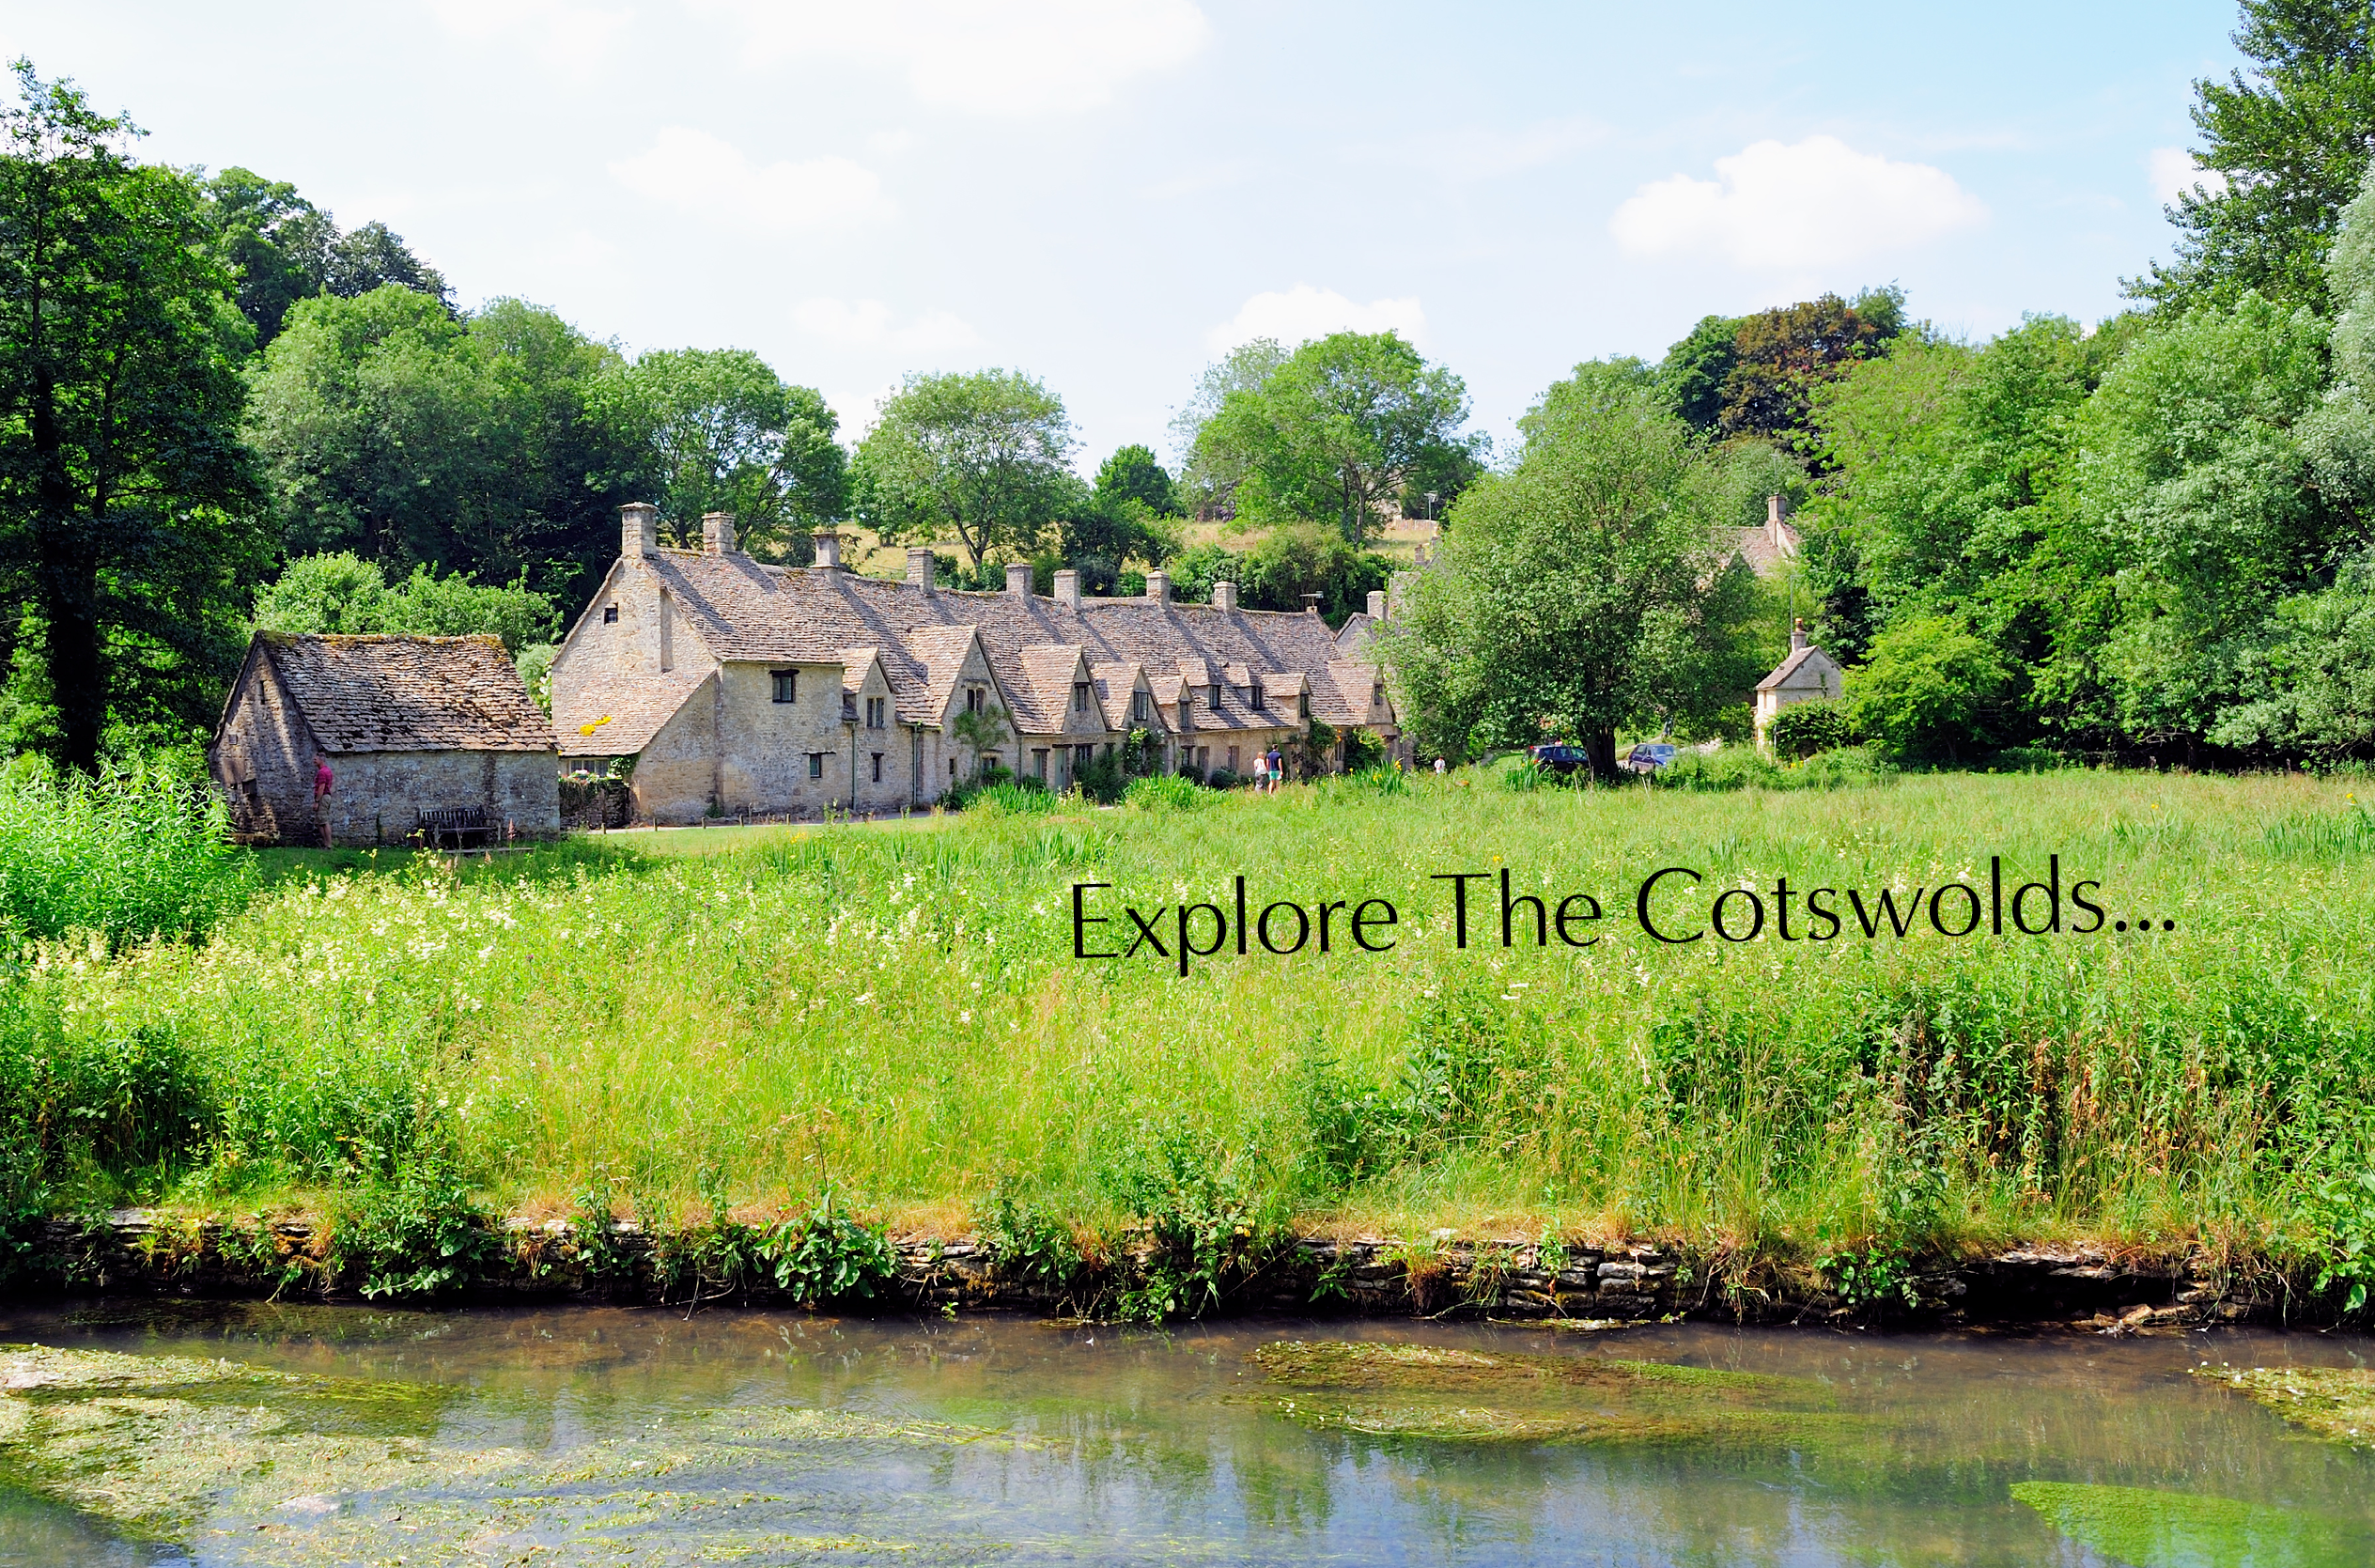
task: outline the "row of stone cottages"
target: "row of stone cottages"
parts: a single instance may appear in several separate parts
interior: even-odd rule
[[[241,834],[255,842],[315,844],[368,845],[405,842],[419,832],[546,834],[559,830],[558,773],[626,771],[636,818],[686,824],[715,815],[882,813],[924,806],[992,764],[1063,788],[1091,758],[1112,755],[1137,729],[1153,737],[1161,769],[1250,772],[1255,754],[1299,741],[1317,719],[1338,733],[1366,730],[1398,756],[1404,750],[1392,702],[1368,650],[1385,597],[1332,632],[1310,598],[1300,613],[1240,610],[1234,583],[1219,584],[1209,606],[1172,602],[1166,572],[1150,571],[1142,598],[1082,597],[1076,572],[1057,572],[1053,597],[1034,595],[1029,566],[1011,566],[1004,594],[937,588],[929,551],[910,550],[906,581],[873,580],[841,568],[835,534],[819,533],[814,567],[767,566],[736,548],[731,516],[706,517],[700,551],[660,548],[653,506],[624,507],[621,553],[553,659],[548,718],[493,638],[256,634],[228,699],[209,758]],[[329,761],[334,783],[317,803],[318,761]]]

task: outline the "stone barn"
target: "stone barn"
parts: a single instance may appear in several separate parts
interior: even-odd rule
[[[327,758],[335,779],[325,807],[333,844],[362,846],[427,840],[462,847],[560,831],[555,733],[496,637],[320,635],[257,632],[250,645],[209,751],[210,771],[229,800],[235,829],[252,842],[318,846],[323,835],[313,795],[317,757]]]

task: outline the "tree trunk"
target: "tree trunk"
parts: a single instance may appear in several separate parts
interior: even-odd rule
[[[1618,777],[1615,730],[1611,728],[1594,728],[1585,735],[1583,744],[1591,772],[1595,779],[1613,781]]]
[[[62,735],[62,763],[87,775],[96,772],[107,702],[106,683],[101,664],[98,619],[98,578],[95,542],[82,524],[56,421],[54,386],[46,373],[37,373],[32,390],[29,426],[38,475],[35,529],[35,598],[44,621],[44,653]]]

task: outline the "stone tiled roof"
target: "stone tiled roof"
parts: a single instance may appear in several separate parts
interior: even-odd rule
[[[1798,554],[1799,534],[1793,526],[1784,522],[1780,525],[1782,536],[1777,543],[1768,523],[1735,530],[1734,554],[1761,577],[1774,576],[1785,561]]]
[[[618,677],[581,693],[576,708],[556,707],[552,722],[562,755],[604,757],[638,755],[708,676],[705,670],[681,670],[632,678]]]
[[[1818,648],[1809,646],[1793,650],[1781,664],[1757,683],[1756,691],[1766,691],[1796,685],[1827,687],[1828,683],[1824,678],[1825,672],[1836,675],[1839,666]],[[1802,672],[1808,678],[1797,679]]]
[[[1300,673],[1309,682],[1312,716],[1336,725],[1389,723],[1390,715],[1372,709],[1370,666],[1346,660],[1334,634],[1315,613],[1243,611],[1145,599],[1084,598],[1076,606],[1040,596],[924,589],[904,581],[867,578],[838,569],[765,567],[741,555],[663,550],[645,555],[712,656],[728,660],[836,663],[846,648],[875,647],[908,722],[935,722],[945,707],[970,632],[978,637],[990,669],[1023,732],[1061,734],[1069,712],[1070,664],[1051,691],[1049,657],[1025,651],[1062,648],[1094,667],[1132,662],[1144,666],[1162,698],[1164,678],[1210,685],[1214,670],[1241,669],[1236,687],[1250,686],[1252,673]],[[1253,713],[1227,688],[1218,716],[1197,705],[1195,727],[1275,727],[1284,721],[1273,713]]]
[[[319,745],[330,753],[432,751],[551,752],[555,748],[552,722],[536,705],[499,639],[491,636],[454,637],[256,633],[251,656],[268,659]]]

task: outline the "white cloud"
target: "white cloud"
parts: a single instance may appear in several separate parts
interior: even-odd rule
[[[797,163],[754,163],[737,147],[704,132],[679,127],[660,130],[653,147],[641,155],[611,165],[611,172],[628,187],[647,197],[736,226],[768,232],[811,232],[846,228],[888,216],[893,210],[874,172],[844,158],[828,156]]]
[[[551,63],[576,75],[589,74],[609,52],[611,42],[630,19],[629,11],[573,3],[569,0],[429,0],[428,8],[434,19],[447,32],[467,40],[519,39]]]
[[[890,305],[878,300],[844,301],[827,296],[801,301],[793,310],[793,321],[803,332],[833,342],[859,347],[884,347],[913,355],[978,346],[980,334],[966,321],[947,311],[927,311],[895,326]]]
[[[1372,333],[1392,330],[1415,344],[1425,335],[1425,318],[1418,298],[1378,299],[1362,305],[1333,290],[1314,288],[1299,282],[1291,290],[1260,293],[1248,298],[1234,319],[1206,333],[1206,345],[1211,353],[1221,354],[1250,340],[1267,337],[1289,347],[1339,331]]]
[[[995,5],[965,0],[698,0],[706,8],[737,17],[746,30],[745,58],[755,67],[826,54],[881,62],[903,74],[914,94],[924,102],[979,114],[1017,117],[1097,107],[1110,101],[1118,85],[1132,77],[1178,66],[1196,54],[1210,39],[1210,25],[1193,0],[1004,0]]]
[[[2202,194],[2215,196],[2227,189],[2226,177],[2220,171],[2196,168],[2190,151],[2172,147],[2152,149],[2147,161],[2150,186],[2156,198],[2165,205],[2174,205],[2181,193],[2198,188]]]
[[[1941,169],[1855,151],[1835,138],[1819,134],[1791,146],[1766,139],[1715,163],[1718,180],[1706,182],[1683,175],[1643,185],[1615,211],[1608,226],[1622,248],[1634,256],[1661,256],[1713,252],[1742,267],[1783,268],[1837,263],[1929,241],[1985,223],[1986,207]]]

